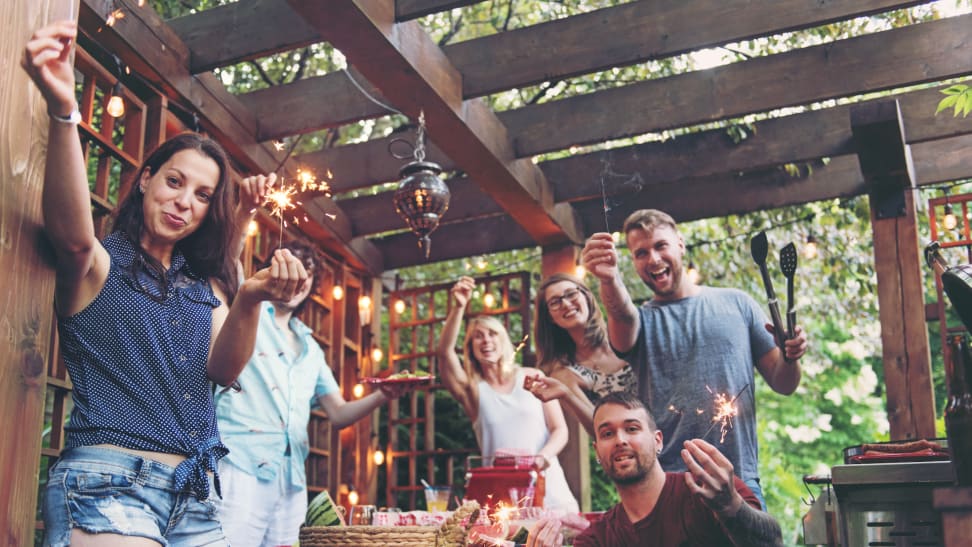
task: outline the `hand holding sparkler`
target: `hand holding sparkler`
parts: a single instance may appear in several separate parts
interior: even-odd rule
[[[303,288],[309,276],[302,262],[286,249],[278,249],[274,253],[269,267],[260,270],[244,282],[239,291],[239,297],[261,301],[265,300],[274,301],[289,301]]]
[[[701,439],[693,439],[684,442],[681,456],[686,465],[685,481],[690,491],[699,496],[706,505],[721,517],[733,517],[744,503],[743,498],[736,489],[733,464],[711,444]]]
[[[450,291],[456,305],[461,308],[465,308],[471,299],[476,284],[474,278],[467,276],[462,276],[455,284]]]
[[[241,219],[244,217],[248,220],[257,209],[267,201],[267,196],[277,182],[277,177],[276,173],[271,173],[267,175],[256,175],[243,178],[239,184],[239,201],[237,205],[237,217]]]
[[[524,386],[530,392],[538,399],[543,402],[559,399],[569,396],[569,390],[564,383],[552,377],[537,374],[532,376],[528,375],[525,377]]]
[[[592,235],[587,241],[582,251],[582,264],[586,271],[596,276],[599,280],[608,282],[613,281],[619,277],[619,256],[611,234],[604,232],[600,232]]]

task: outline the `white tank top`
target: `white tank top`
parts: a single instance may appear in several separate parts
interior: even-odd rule
[[[497,392],[484,379],[479,382],[479,398],[478,415],[473,425],[482,456],[491,457],[500,449],[512,449],[517,453],[537,454],[549,439],[543,408],[543,403],[522,386],[527,372],[520,368],[516,371],[516,378],[512,392],[508,394]],[[544,507],[572,512],[578,512],[578,503],[570,491],[563,471],[557,458],[553,458],[545,472],[546,488]]]

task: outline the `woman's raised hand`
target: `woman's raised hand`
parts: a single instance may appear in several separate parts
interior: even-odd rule
[[[70,58],[70,54],[77,34],[77,24],[73,21],[59,21],[46,26],[36,31],[26,45],[21,65],[41,92],[47,103],[49,113],[63,117],[67,116],[76,109],[74,68]]]
[[[475,286],[475,281],[473,278],[463,275],[451,289],[451,293],[456,303],[459,307],[463,308],[468,304]]]
[[[248,216],[256,211],[264,202],[268,193],[270,192],[277,180],[277,176],[274,172],[267,175],[255,175],[246,177],[241,180],[239,184],[239,193],[238,214],[242,216]]]
[[[244,282],[241,292],[246,291],[258,300],[281,301],[289,301],[298,293],[309,276],[302,262],[287,249],[277,249],[272,257],[270,266],[257,272],[250,278]]]

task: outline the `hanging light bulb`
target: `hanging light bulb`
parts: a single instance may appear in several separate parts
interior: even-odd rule
[[[700,281],[700,276],[699,272],[694,263],[695,262],[690,261],[686,273],[687,278],[692,284],[696,284]]]
[[[379,466],[383,464],[385,460],[384,452],[380,449],[376,449],[373,455],[373,461],[376,466]]]
[[[359,501],[359,496],[357,492],[353,486],[349,486],[348,499],[349,504],[353,505],[357,505]]]
[[[944,209],[943,225],[946,230],[952,230],[956,228],[958,221],[956,216],[953,211],[950,203],[946,202]]]
[[[361,295],[358,300],[358,308],[360,325],[363,326],[370,324],[372,319],[372,301],[369,295]]]
[[[343,299],[344,295],[344,288],[339,285],[335,285],[332,289],[332,295],[335,300],[339,300]]]
[[[363,384],[359,383],[352,388],[352,395],[356,398],[361,398],[364,394],[364,388]]]
[[[481,257],[477,259],[476,266],[479,270],[484,270],[486,269],[488,265],[488,261]]]
[[[807,236],[805,245],[803,248],[803,256],[808,259],[812,259],[816,257],[818,253],[817,242],[816,238],[811,231]]]
[[[576,277],[582,280],[583,280],[587,273],[586,268],[582,265],[579,264],[575,266],[575,268],[574,273]]]
[[[494,295],[491,293],[486,293],[483,298],[483,303],[486,308],[491,308],[495,305],[496,301]]]
[[[397,299],[393,306],[396,313],[400,315],[404,313],[406,309],[406,305],[405,301],[401,299]]]
[[[382,349],[378,347],[374,347],[371,352],[371,356],[373,363],[380,363],[383,358],[383,353]]]
[[[115,118],[119,118],[125,114],[125,104],[122,95],[123,89],[120,81],[115,84],[112,94],[105,109],[106,113]]]

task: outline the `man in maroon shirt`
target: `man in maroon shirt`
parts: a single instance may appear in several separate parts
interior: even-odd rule
[[[574,547],[613,546],[711,547],[728,546],[782,546],[781,530],[773,517],[759,509],[760,503],[750,490],[733,472],[732,465],[715,447],[701,439],[686,441],[681,455],[689,471],[682,473],[665,473],[656,459],[661,449],[663,437],[639,397],[618,391],[601,399],[594,410],[595,448],[600,465],[616,485],[621,501],[575,538]],[[529,536],[528,547],[562,545],[562,522],[546,520],[538,524]]]

